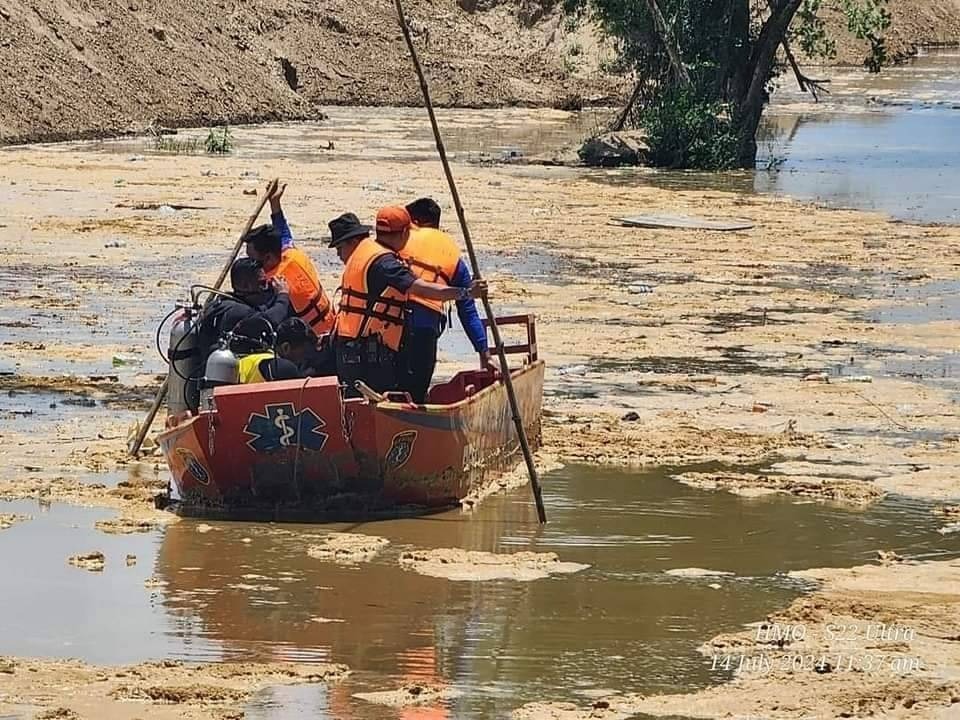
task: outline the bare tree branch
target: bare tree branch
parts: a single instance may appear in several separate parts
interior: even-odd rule
[[[819,93],[830,94],[830,91],[823,85],[830,83],[830,79],[815,79],[805,75],[802,71],[790,47],[788,40],[784,38],[782,43],[782,47],[794,73],[799,86],[800,90],[804,92],[810,92],[815,102],[819,102]]]
[[[615,122],[612,124],[611,129],[616,132],[622,131],[624,128],[632,110],[640,96],[644,83],[644,79],[638,79],[633,91],[627,103]]]
[[[671,28],[667,23],[656,0],[645,0],[647,7],[653,18],[658,33],[664,45],[672,67],[679,81],[686,86],[692,83],[688,72],[682,61],[680,50]]]

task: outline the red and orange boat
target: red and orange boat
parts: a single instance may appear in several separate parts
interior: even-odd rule
[[[381,397],[345,398],[335,376],[215,388],[211,406],[161,434],[159,441],[172,475],[177,497],[169,499],[174,510],[188,516],[238,519],[301,520],[342,519],[410,514],[452,507],[472,491],[523,461],[504,384],[492,370],[458,372],[451,380],[431,387],[426,405],[414,404],[396,392]],[[533,448],[539,447],[544,364],[537,356],[534,317],[525,315],[497,319],[497,325],[525,325],[527,342],[506,347],[508,354],[522,357],[522,363],[510,370],[525,431]]]

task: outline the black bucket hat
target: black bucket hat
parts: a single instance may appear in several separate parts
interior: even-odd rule
[[[369,236],[373,227],[361,223],[358,217],[353,213],[344,213],[328,223],[331,235],[331,237],[328,247],[334,248],[343,243],[358,237]]]

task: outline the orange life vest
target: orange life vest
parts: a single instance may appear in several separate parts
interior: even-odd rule
[[[285,278],[289,286],[290,301],[296,315],[306,323],[318,334],[330,333],[334,325],[335,316],[329,299],[322,287],[316,270],[310,258],[299,248],[291,247],[283,251],[280,262],[276,267],[266,273],[268,278],[279,276]]]
[[[425,281],[450,286],[457,269],[461,254],[457,245],[450,235],[437,229],[431,228],[412,227],[408,241],[398,253],[409,267],[413,275]],[[410,300],[442,314],[444,309],[442,301],[422,297],[415,294],[410,294]]]
[[[341,284],[341,299],[336,321],[336,333],[339,338],[354,339],[379,334],[384,345],[395,352],[399,350],[405,322],[404,309],[408,295],[388,286],[379,297],[371,297],[367,285],[367,274],[372,263],[377,259],[393,252],[369,238],[364,238],[358,245],[347,260]]]

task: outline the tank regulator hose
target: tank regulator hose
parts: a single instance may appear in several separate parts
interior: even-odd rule
[[[162,332],[163,328],[170,318],[177,313],[180,309],[179,307],[175,308],[163,318],[157,328],[155,339],[157,352],[164,362],[169,365],[170,361],[163,351],[161,341]]]

